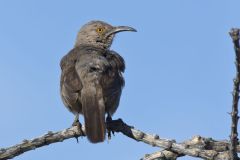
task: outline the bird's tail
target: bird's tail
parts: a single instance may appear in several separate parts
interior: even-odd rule
[[[81,98],[83,113],[85,122],[86,132],[87,138],[88,138],[90,142],[94,143],[103,142],[105,138],[106,131],[105,122],[105,107],[103,97],[102,88],[100,84],[93,81],[89,82],[87,86],[83,86],[83,88],[81,92]]]

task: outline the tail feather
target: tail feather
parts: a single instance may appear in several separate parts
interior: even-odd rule
[[[81,92],[81,99],[85,123],[86,131],[87,138],[88,138],[90,142],[94,143],[103,142],[105,138],[106,131],[105,122],[105,109],[102,91],[102,87],[98,83],[90,82],[91,83],[86,86],[84,86]]]

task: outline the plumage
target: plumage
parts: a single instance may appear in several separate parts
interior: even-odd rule
[[[125,68],[124,59],[117,53],[109,49],[113,40],[115,32],[114,32],[107,36],[105,35],[117,28],[101,21],[93,21],[83,26],[79,32],[75,46],[68,54],[63,57],[60,63],[61,69],[62,70],[60,83],[61,95],[64,104],[68,109],[69,111],[76,115],[81,114],[84,116],[87,138],[93,143],[102,142],[105,138],[106,129],[105,122],[105,114],[113,115],[119,104],[120,98],[124,84],[124,79],[122,75]],[[98,32],[99,28],[104,28],[104,32],[100,33]]]

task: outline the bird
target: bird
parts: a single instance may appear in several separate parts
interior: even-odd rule
[[[81,27],[78,33],[74,47],[61,59],[60,65],[61,69],[60,90],[62,100],[67,109],[76,116],[72,125],[81,124],[79,121],[79,115],[83,115],[85,124],[86,136],[91,143],[97,143],[105,141],[106,131],[106,121],[110,121],[113,114],[114,114],[118,107],[123,87],[125,82],[123,77],[123,73],[125,69],[125,63],[123,58],[116,52],[110,49],[112,43],[116,34],[120,32],[127,31],[136,32],[136,29],[128,26],[113,26],[103,21],[95,20],[87,23]]]

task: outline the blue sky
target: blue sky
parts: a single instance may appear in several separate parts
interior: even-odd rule
[[[6,0],[0,2],[0,90],[0,111],[1,141],[0,148],[9,146],[30,138],[42,135],[48,131],[58,131],[70,126],[74,118],[72,114],[64,107],[59,95],[60,59],[73,47],[77,32],[82,25],[91,20],[103,20],[113,25],[128,25],[137,29],[138,33],[119,33],[111,47],[125,58],[127,68],[125,73],[126,85],[123,91],[120,106],[113,118],[121,118],[126,122],[145,132],[158,134],[164,138],[175,139],[180,142],[195,135],[200,135],[217,139],[227,139],[230,133],[230,116],[226,113],[231,111],[231,102],[232,80],[235,74],[234,61],[234,53],[232,43],[228,33],[232,27],[240,27],[239,12],[240,1],[234,0],[230,1],[208,0],[195,1],[191,0],[175,1],[171,0],[135,1],[113,1],[107,0],[99,1],[93,0],[85,1],[69,0],[71,1],[24,0],[18,1]],[[144,154],[153,152],[159,149],[130,139],[120,134],[116,134],[109,143],[91,144],[85,138],[81,138],[79,144],[73,139],[34,150],[15,158],[16,160],[39,159],[83,159],[87,160],[98,159],[120,160],[125,159],[140,159]],[[192,158],[183,157],[183,160]]]

